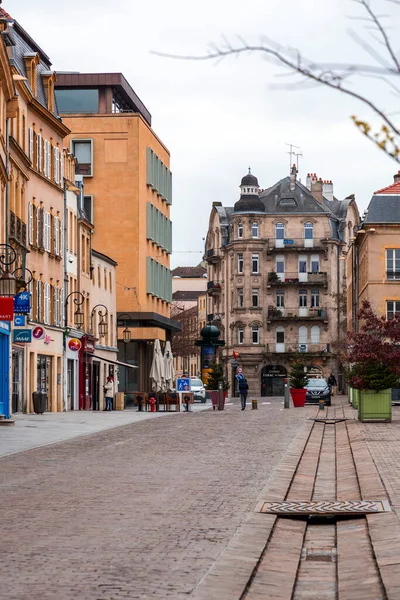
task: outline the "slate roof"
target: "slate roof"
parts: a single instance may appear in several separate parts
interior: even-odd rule
[[[265,206],[265,212],[271,214],[297,214],[301,213],[312,214],[327,214],[335,218],[335,216],[331,209],[324,203],[322,204],[315,199],[308,188],[298,181],[295,182],[295,189],[290,191],[290,177],[287,176],[260,194],[260,198],[263,202]]]
[[[373,196],[368,207],[368,210],[363,223],[373,224],[386,223],[396,223],[400,224],[400,191],[398,195],[385,195],[381,194]]]
[[[25,66],[24,56],[38,53],[41,62],[37,66],[37,101],[47,109],[47,104],[42,75],[51,71],[51,62],[49,58],[36,42],[30,36],[16,20],[15,22],[4,9],[0,8],[0,18],[4,18],[9,21],[10,35],[13,45],[11,46],[12,50],[12,57],[10,60],[10,64],[16,67],[18,71],[22,76],[27,78],[27,74]],[[23,82],[32,93],[28,80]],[[54,114],[58,117],[58,113],[55,102],[55,109]]]
[[[207,274],[207,269],[200,266],[191,266],[187,267],[178,267],[172,270],[172,277],[189,278],[202,278]]]
[[[184,301],[193,301],[197,300],[199,296],[205,294],[205,291],[177,291],[173,293],[173,300],[175,301],[179,300]]]

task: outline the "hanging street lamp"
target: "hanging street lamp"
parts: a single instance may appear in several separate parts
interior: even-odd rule
[[[75,296],[73,299],[74,304],[78,307],[74,314],[74,323],[75,327],[79,330],[84,326],[84,314],[79,307],[84,303],[85,299],[84,295],[81,292],[75,291],[68,294],[65,300],[65,325],[69,324],[68,323],[68,302],[70,297]]]
[[[98,325],[98,331],[99,337],[106,337],[108,330],[108,323],[105,318],[108,314],[108,310],[106,306],[102,304],[98,304],[91,310],[91,332],[93,335],[93,319],[96,309],[100,307],[105,308],[105,313],[98,309],[98,314],[100,318],[100,321]]]

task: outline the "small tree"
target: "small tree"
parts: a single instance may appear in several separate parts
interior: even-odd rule
[[[300,360],[296,360],[292,366],[291,371],[289,376],[290,386],[293,389],[303,389],[307,383],[309,378],[305,369],[305,365]]]
[[[357,317],[361,323],[360,331],[348,334],[349,345],[346,360],[347,366],[345,374],[347,382],[355,389],[369,389],[377,391],[397,386],[400,376],[400,319],[397,315],[392,319],[387,320],[383,317],[380,317],[374,313],[368,301],[364,301]]]
[[[210,364],[210,371],[208,374],[208,379],[206,383],[208,390],[217,390],[219,382],[222,381],[223,389],[225,392],[230,388],[228,380],[224,377],[224,373],[223,366],[215,361]]]

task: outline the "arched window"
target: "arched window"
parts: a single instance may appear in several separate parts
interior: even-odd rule
[[[320,327],[318,326],[312,326],[311,329],[311,343],[314,344],[320,344]]]
[[[258,238],[259,236],[259,228],[258,223],[254,222],[252,225],[252,238]]]
[[[313,239],[313,223],[311,222],[306,222],[304,225],[304,238],[307,239]]]
[[[281,240],[285,239],[284,238],[285,232],[285,228],[284,223],[276,223],[276,239]]]

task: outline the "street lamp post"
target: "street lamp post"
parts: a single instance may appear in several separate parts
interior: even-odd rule
[[[18,268],[13,271],[9,269],[17,260],[17,254],[14,248],[8,244],[0,244],[0,268],[2,272],[0,278],[0,296],[5,297],[15,297],[20,289],[26,287],[31,281],[33,276],[30,270],[26,268]],[[25,274],[26,270],[30,275],[29,280],[25,281]],[[21,277],[16,275],[21,271]]]
[[[92,309],[91,313],[90,330],[92,334],[94,333],[93,328],[93,318],[96,310],[100,307],[105,309],[105,312],[98,310],[98,314],[100,318],[100,321],[98,325],[98,331],[99,337],[106,337],[108,330],[108,324],[105,318],[108,314],[108,310],[106,306],[102,304],[98,304]]]
[[[127,345],[131,340],[131,332],[129,329],[127,324],[131,321],[131,316],[126,313],[122,313],[124,314],[118,316],[117,321],[117,327],[119,321],[125,327],[123,331],[124,351],[124,362],[127,363]],[[128,374],[127,367],[124,367],[125,375],[124,380],[125,378],[125,394],[129,393],[128,392]]]
[[[69,293],[65,300],[65,327],[68,323],[68,304],[69,298],[73,296],[78,296],[73,298],[73,302],[78,307],[74,314],[74,323],[76,328],[80,330],[84,324],[84,314],[81,310],[80,307],[84,302],[85,299],[82,293],[77,291]]]

